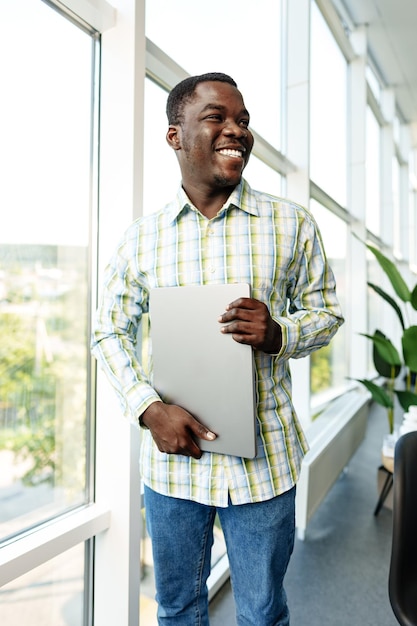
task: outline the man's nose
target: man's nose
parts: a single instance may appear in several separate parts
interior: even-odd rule
[[[233,135],[239,137],[246,137],[248,133],[247,129],[243,126],[240,125],[240,124],[233,120],[226,120],[224,128],[224,132],[229,135]]]

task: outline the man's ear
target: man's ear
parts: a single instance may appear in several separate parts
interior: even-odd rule
[[[167,132],[166,139],[170,147],[176,150],[181,150],[181,129],[179,125],[170,125]]]

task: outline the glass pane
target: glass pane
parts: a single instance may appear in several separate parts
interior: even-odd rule
[[[346,204],[347,143],[346,112],[347,86],[347,64],[336,42],[314,1],[312,3],[311,42],[311,142],[310,147],[311,169],[311,179],[337,201],[341,206]]]
[[[84,501],[86,490],[86,427],[88,342],[88,255],[90,204],[92,79],[92,38],[41,1],[22,0],[18,3],[8,0],[0,5],[0,57],[9,61],[1,65],[0,73],[3,92],[0,107],[0,168],[3,174],[0,189],[0,206],[8,209],[2,212],[0,235],[0,372],[0,539],[10,535]]]
[[[366,227],[378,236],[380,230],[380,213],[381,209],[380,204],[380,126],[371,109],[367,106],[366,127]]]
[[[212,0],[209,5],[191,0],[149,0],[146,4],[146,35],[190,74],[199,74],[216,71],[227,73],[235,79],[244,97],[245,103],[251,115],[251,126],[270,143],[279,150],[281,143],[280,121],[281,114],[281,0],[262,0],[255,10],[252,0]]]
[[[275,196],[281,196],[282,192],[282,183],[283,179],[281,175],[252,154],[243,175],[253,189],[268,193]]]
[[[401,234],[401,225],[400,227],[401,219],[400,194],[400,187],[401,183],[400,178],[400,165],[398,159],[394,156],[392,160],[392,189],[393,211],[392,219],[393,233],[394,253],[402,257]]]
[[[146,79],[145,86],[144,163],[144,215],[149,214],[161,209],[167,203],[174,198],[181,181],[181,175],[175,152],[169,146],[166,140],[168,125],[165,109],[168,93],[150,80]],[[161,185],[161,172],[163,172],[164,185]]]
[[[417,192],[413,190],[410,190],[409,197],[409,203],[410,211],[409,209],[410,221],[409,239],[410,261],[411,265],[414,267],[414,271],[416,272],[417,264]]]
[[[366,78],[367,82],[370,87],[373,94],[378,102],[380,101],[381,95],[381,87],[379,81],[374,72],[368,65],[366,68]]]
[[[311,354],[311,387],[313,404],[317,403],[317,396],[330,390],[335,391],[338,387],[341,391],[346,385],[346,378],[348,374],[348,348],[346,332],[346,325],[343,325],[338,331],[329,345]],[[311,209],[321,231],[325,250],[336,279],[338,297],[342,310],[346,312],[346,252],[347,228],[345,223],[318,202],[311,200]]]
[[[0,589],[0,622],[2,626],[19,626],[24,623],[33,626],[82,626],[84,622],[84,571],[85,567],[84,544],[80,544],[48,562],[11,582]]]

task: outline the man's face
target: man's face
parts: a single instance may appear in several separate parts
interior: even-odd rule
[[[182,125],[174,126],[175,130],[170,141],[168,132],[168,142],[176,149],[182,174],[183,184],[187,190],[187,185],[206,187],[208,191],[237,185],[250,156],[254,140],[249,128],[249,114],[245,107],[242,96],[238,90],[228,83],[214,81],[197,84],[193,100],[185,105]]]

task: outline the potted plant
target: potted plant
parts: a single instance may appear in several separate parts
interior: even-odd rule
[[[384,378],[385,384],[381,386],[369,379],[356,379],[369,390],[374,401],[387,409],[389,429],[391,435],[394,431],[394,401],[396,396],[405,413],[411,405],[417,405],[417,325],[410,325],[412,311],[417,311],[417,284],[410,290],[394,263],[372,245],[366,243],[367,247],[377,260],[390,282],[397,297],[402,302],[402,309],[398,302],[380,287],[370,282],[366,283],[393,308],[397,315],[402,329],[401,346],[400,352],[389,339],[380,330],[376,329],[373,335],[362,334],[373,342],[373,360],[376,371]],[[398,389],[397,380],[402,371],[404,374],[405,385]]]

